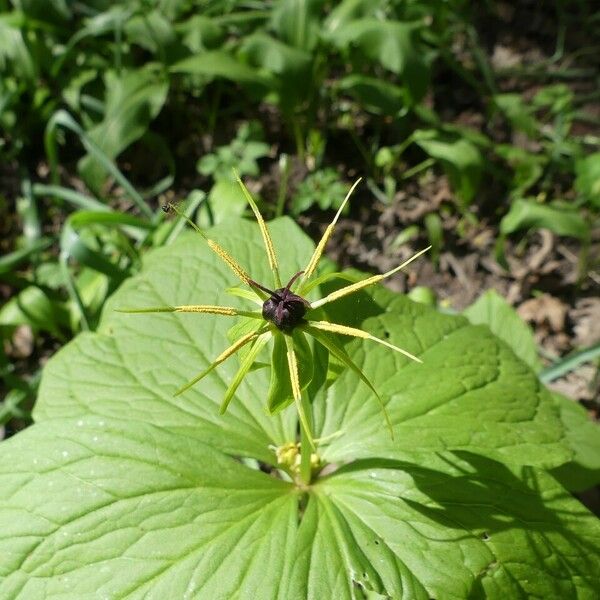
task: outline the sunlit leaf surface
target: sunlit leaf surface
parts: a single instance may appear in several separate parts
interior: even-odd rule
[[[246,299],[223,293],[237,282],[235,276],[197,235],[186,235],[169,247],[148,253],[142,274],[125,282],[107,306],[99,332],[80,336],[49,361],[42,382],[34,426],[0,446],[0,598],[211,598],[352,599],[374,594],[394,598],[592,598],[597,587],[599,523],[550,476],[537,468],[556,466],[569,459],[557,410],[533,372],[484,327],[470,325],[464,318],[443,315],[380,287],[326,305],[330,320],[363,329],[420,357],[422,365],[371,341],[339,336],[339,342],[380,393],[394,425],[395,441],[391,440],[375,396],[353,370],[329,367],[330,387],[319,389],[314,402],[316,437],[331,437],[318,448],[331,473],[318,478],[304,494],[292,484],[251,467],[245,456],[273,465],[276,461],[273,447],[296,440],[296,413],[293,405],[270,417],[265,410],[270,382],[269,368],[256,368],[241,383],[226,415],[219,415],[219,404],[240,363],[235,357],[223,363],[196,386],[175,398],[172,393],[227,347],[231,316],[172,313],[129,315],[114,312],[114,307],[199,304],[254,308]],[[268,280],[269,270],[258,226],[242,220],[216,227],[210,234],[258,280]],[[270,226],[284,279],[306,265],[315,247],[292,222],[283,218]],[[334,290],[330,281],[323,283],[322,296]]]

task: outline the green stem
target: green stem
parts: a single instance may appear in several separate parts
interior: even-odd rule
[[[579,351],[573,353],[561,359],[542,370],[539,374],[540,380],[544,383],[549,383],[573,370],[585,362],[592,362],[600,357],[600,343],[595,344]]]
[[[400,157],[408,147],[409,146],[414,142],[414,135],[411,134],[401,143],[399,145],[395,146],[394,152],[397,157]]]
[[[405,180],[434,165],[436,161],[435,159],[430,157],[431,158],[426,159],[420,163],[404,172],[401,176],[402,179]]]
[[[300,478],[305,485],[310,485],[312,476],[311,461],[312,448],[310,441],[311,437],[309,432],[305,431],[304,427],[301,422],[300,426],[301,430],[301,453]],[[303,392],[301,400],[304,411],[306,415],[309,427],[312,429],[312,406],[309,398],[306,392]]]
[[[80,327],[82,331],[90,331],[90,324],[86,313],[86,309],[70,272],[68,264],[68,257],[65,253],[61,252],[59,259],[59,264],[61,272],[63,276],[64,284],[72,301],[79,311],[80,321]]]

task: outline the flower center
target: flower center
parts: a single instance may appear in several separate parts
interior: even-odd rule
[[[285,288],[280,288],[269,298],[263,303],[262,312],[263,318],[272,322],[281,330],[285,332],[289,332],[302,322],[307,309],[306,300],[299,296],[290,292]]]
[[[289,333],[298,325],[302,323],[307,309],[310,305],[308,301],[290,290],[292,285],[303,272],[302,270],[293,276],[285,287],[273,291],[253,281],[252,284],[272,295],[264,301],[262,309],[262,315],[264,319],[273,322],[277,328],[284,332]]]

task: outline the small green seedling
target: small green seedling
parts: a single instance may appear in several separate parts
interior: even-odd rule
[[[282,286],[277,258],[268,228],[255,202],[236,172],[236,178],[258,222],[274,282],[274,290],[254,281],[238,262],[215,241],[211,239],[173,204],[163,207],[167,212],[173,211],[186,220],[204,238],[208,245],[255,295],[254,301],[263,306],[261,311],[249,311],[225,306],[203,305],[190,305],[121,309],[120,312],[135,313],[172,312],[204,313],[220,315],[244,317],[254,320],[255,324],[226,349],[204,370],[177,390],[174,395],[181,394],[200,381],[227,359],[248,345],[250,350],[244,355],[239,368],[229,385],[221,404],[220,412],[224,413],[243,379],[251,370],[261,351],[271,340],[275,341],[272,356],[272,381],[267,402],[268,409],[273,412],[295,402],[302,428],[311,447],[316,449],[309,421],[302,400],[302,392],[312,380],[312,356],[304,334],[309,334],[342,364],[354,371],[371,390],[378,401],[393,440],[392,424],[381,397],[369,380],[337,341],[334,334],[367,339],[385,346],[417,362],[422,362],[418,357],[388,342],[360,329],[322,320],[316,311],[322,306],[380,282],[401,270],[428,250],[430,245],[387,273],[372,276],[341,288],[320,299],[310,301],[305,297],[318,285],[341,275],[340,273],[330,273],[313,279],[325,247],[343,210],[361,179],[354,183],[317,246],[305,269],[293,275],[286,285]],[[247,291],[234,288],[231,292],[248,298]],[[280,381],[286,374],[289,378],[289,385]],[[279,372],[287,362],[287,374]]]

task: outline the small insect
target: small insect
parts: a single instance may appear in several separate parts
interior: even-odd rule
[[[274,365],[287,362],[289,377],[288,393],[281,385],[270,386],[274,394],[291,394],[289,401],[295,402],[301,424],[311,446],[315,448],[308,420],[301,402],[302,391],[309,383],[300,368],[302,364],[298,357],[306,354],[307,345],[304,334],[310,335],[339,361],[355,373],[370,389],[379,403],[393,440],[392,424],[383,402],[373,385],[337,341],[336,335],[366,339],[387,347],[418,363],[422,360],[403,349],[360,329],[318,319],[315,310],[326,304],[380,282],[404,268],[430,248],[423,249],[387,273],[372,276],[345,286],[317,300],[309,301],[304,297],[319,284],[340,277],[341,273],[330,273],[311,280],[316,271],[325,247],[344,208],[360,179],[351,188],[317,246],[305,269],[298,272],[282,287],[277,258],[268,228],[249,192],[236,173],[236,178],[258,222],[275,285],[273,290],[253,280],[240,264],[217,242],[206,235],[201,229],[173,204],[167,204],[161,208],[167,213],[173,211],[201,235],[211,250],[251,289],[262,308],[260,312],[215,305],[191,305],[120,309],[126,313],[187,312],[246,317],[255,320],[254,328],[240,337],[220,354],[209,366],[174,393],[178,395],[186,391],[215,369],[220,364],[246,346],[250,348],[227,389],[219,412],[225,412],[242,380],[250,371],[261,351],[269,341],[275,340],[272,361]],[[269,390],[268,408],[286,406],[286,397],[273,399]],[[247,290],[236,289],[237,295],[248,297]],[[298,290],[291,291],[297,284]]]

